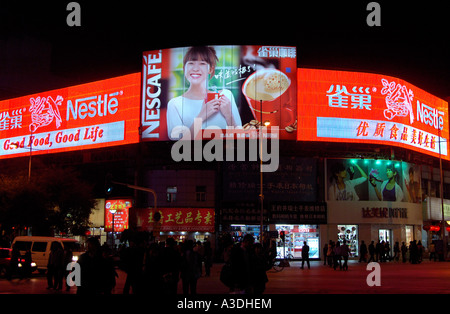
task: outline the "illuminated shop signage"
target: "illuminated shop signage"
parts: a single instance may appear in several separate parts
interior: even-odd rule
[[[402,218],[407,219],[408,217],[407,212],[408,212],[407,208],[403,208],[371,207],[372,208],[367,207],[366,208],[362,208],[362,217],[365,218]]]
[[[449,159],[448,142],[449,134],[448,103],[400,79],[383,75],[352,72],[305,69],[298,69],[298,117],[299,123],[302,127],[302,132],[298,132],[297,139],[303,141],[329,141],[363,143],[381,143],[410,149],[437,157],[441,153],[443,158]]]
[[[136,73],[119,77],[36,94],[8,100],[0,101],[0,158],[30,154],[39,154],[118,145],[139,142],[138,130],[139,126],[140,92],[140,73]]]
[[[279,128],[282,139],[295,139],[297,124],[296,104],[297,100],[296,86],[297,74],[296,47],[262,46],[202,46],[148,51],[143,53],[142,78],[141,136],[143,140],[176,140],[183,138],[195,139],[203,136],[207,139],[212,134],[204,135],[201,131],[207,129],[218,129],[227,132],[221,132],[223,137],[250,138],[261,123],[266,122]],[[198,122],[199,128],[194,129],[194,122]]]
[[[159,220],[155,218],[155,209],[139,209],[136,214],[137,215],[143,229],[148,230],[159,229],[161,231],[181,231],[204,232],[214,232],[215,218],[215,212],[213,208],[158,208],[157,210],[160,215]]]
[[[105,205],[105,211],[104,218],[105,216],[104,228],[105,232],[122,232],[129,227],[129,210],[132,205],[132,199],[115,199],[113,200],[106,200]],[[112,227],[114,223],[114,228]]]

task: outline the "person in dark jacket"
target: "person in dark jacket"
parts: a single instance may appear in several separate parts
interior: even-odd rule
[[[183,294],[196,294],[197,284],[197,280],[201,277],[201,273],[202,261],[200,254],[194,250],[194,242],[191,240],[187,240],[183,245],[182,255],[181,260],[181,275],[183,290]]]
[[[51,250],[49,256],[47,267],[47,279],[48,285],[47,289],[51,289],[60,290],[62,289],[62,283],[65,266],[64,263],[64,252],[62,246],[59,242],[55,241],[51,243]]]

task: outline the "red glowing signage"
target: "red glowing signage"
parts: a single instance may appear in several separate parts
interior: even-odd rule
[[[308,69],[298,69],[298,120],[302,131],[297,133],[297,139],[301,141],[325,141],[367,143],[381,143],[410,149],[437,157],[441,154],[442,158],[449,160],[449,149],[448,145],[449,133],[448,103],[402,80],[384,75],[353,72],[335,71]]]
[[[157,210],[161,216],[158,222],[154,219],[155,213],[155,209],[140,209],[138,214],[142,224],[142,228],[149,230],[157,229],[157,225],[158,223],[161,231],[176,231],[209,232],[214,232],[215,218],[215,212],[213,208],[159,208]]]
[[[200,137],[208,138],[207,132],[199,132],[206,129],[225,130],[223,137],[249,138],[254,136],[255,130],[263,123],[279,127],[281,139],[295,139],[297,127],[296,112],[297,94],[296,90],[297,70],[296,47],[264,46],[203,46],[194,47],[166,49],[144,52],[142,70],[142,103],[141,118],[142,140],[161,140],[196,139]]]
[[[41,154],[111,146],[139,142],[138,130],[139,126],[140,94],[140,73],[123,76],[90,83],[35,94],[8,100],[0,101],[0,158],[15,157],[27,154]]]
[[[132,199],[116,199],[114,200],[106,200],[105,205],[105,224],[104,228],[105,232],[122,232],[126,229],[128,229],[129,223],[129,209],[132,205]],[[112,227],[113,223],[114,219],[114,231]]]

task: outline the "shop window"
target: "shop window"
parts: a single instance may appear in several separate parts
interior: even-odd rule
[[[414,226],[407,225],[406,227],[405,225],[406,241],[406,245],[409,245],[410,242],[414,240]]]
[[[176,201],[177,187],[175,186],[171,186],[173,187],[167,187],[167,202],[174,202]]]
[[[302,248],[305,240],[310,248],[309,255],[310,258],[319,258],[320,251],[319,236],[319,225],[276,225],[276,229],[280,234],[280,231],[284,231],[285,235],[285,242],[278,238],[277,245],[277,255],[281,258],[299,259],[302,258]]]
[[[206,200],[206,186],[196,186],[196,201],[199,202],[205,202]]]
[[[359,251],[358,248],[358,226],[356,225],[338,225],[338,240],[341,244],[342,246],[344,239],[349,247],[351,254],[351,256],[358,256]]]

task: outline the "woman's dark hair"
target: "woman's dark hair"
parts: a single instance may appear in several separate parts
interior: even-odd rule
[[[345,166],[341,162],[337,162],[332,165],[330,170],[331,172],[330,182],[337,181],[337,178],[336,173],[342,172],[342,171],[346,170]]]
[[[190,47],[186,53],[183,60],[183,69],[184,67],[188,61],[198,61],[200,60],[205,61],[209,64],[211,69],[215,69],[216,65],[218,61],[218,58],[216,54],[216,50],[212,47],[206,46],[193,46],[195,47]]]

